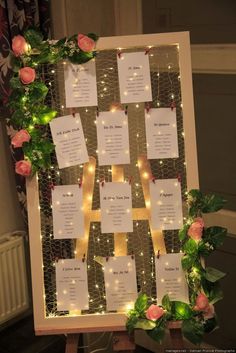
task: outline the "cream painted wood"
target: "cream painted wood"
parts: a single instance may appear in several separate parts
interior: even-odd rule
[[[39,201],[37,178],[27,179],[27,196],[29,215],[30,248],[31,254],[32,281],[34,310],[35,330],[37,334],[70,333],[105,331],[125,331],[126,313],[100,314],[96,314],[76,316],[52,317],[45,317],[44,298],[44,293],[42,252]],[[189,37],[188,32],[181,32],[177,33],[142,35],[115,37],[111,37],[101,38],[98,43],[98,50],[113,49],[120,47],[127,48],[131,48],[136,46],[161,45],[179,45],[180,55],[179,54],[180,62],[181,84],[183,106],[183,116],[185,132],[185,145],[187,164],[187,177],[188,189],[194,188],[198,188],[198,175],[194,117],[192,87]],[[98,217],[99,212],[95,211]]]

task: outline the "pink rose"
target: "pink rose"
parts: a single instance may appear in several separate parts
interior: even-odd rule
[[[78,47],[85,52],[88,52],[92,51],[95,47],[95,41],[87,36],[82,34],[78,34]]]
[[[195,218],[194,222],[191,225],[188,231],[188,235],[194,240],[197,242],[199,242],[201,240],[204,226],[204,223],[202,218],[198,217],[199,218]]]
[[[22,129],[23,130],[18,131],[14,136],[11,141],[11,143],[15,148],[20,147],[22,147],[22,144],[25,142],[29,142],[30,138],[31,138],[29,134],[26,130]]]
[[[15,172],[18,174],[25,176],[29,176],[31,173],[32,169],[31,162],[27,160],[21,160],[17,162],[16,161],[15,168]]]
[[[205,320],[207,320],[213,318],[215,316],[215,312],[214,307],[212,304],[209,304],[208,308],[204,311],[203,315]]]
[[[196,299],[196,304],[194,308],[196,310],[200,311],[204,311],[208,310],[210,304],[209,303],[208,299],[204,293],[200,293]]]
[[[33,82],[34,81],[36,77],[36,73],[34,69],[30,67],[24,67],[19,70],[19,74],[21,82],[24,84],[29,84]]]
[[[157,305],[153,304],[147,309],[146,314],[147,319],[155,321],[159,319],[159,318],[163,316],[164,312],[164,310],[160,307]]]
[[[12,49],[14,53],[15,56],[17,57],[27,52],[28,48],[27,42],[26,41],[24,37],[20,35],[16,35],[12,40]]]

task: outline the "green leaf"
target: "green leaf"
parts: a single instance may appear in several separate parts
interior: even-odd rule
[[[219,280],[225,276],[226,274],[216,269],[211,267],[207,267],[206,270],[205,275],[204,275],[206,279],[210,282],[214,282],[213,283]]]
[[[41,32],[38,29],[34,28],[30,28],[32,29],[28,29],[24,32],[24,36],[26,40],[30,45],[32,48],[36,48],[40,47],[41,44],[43,40],[43,36]]]
[[[172,312],[176,320],[185,320],[190,318],[193,316],[193,312],[189,305],[189,304],[183,302],[177,301],[172,301]]]
[[[187,271],[188,270],[193,266],[195,261],[195,257],[187,255],[184,255],[181,260],[181,262],[183,270]]]
[[[19,76],[15,76],[11,78],[10,81],[10,87],[14,89],[22,89],[22,93],[24,93],[23,85],[22,84],[20,80],[19,81]]]
[[[126,323],[126,327],[129,333],[131,333],[134,329],[136,324],[139,319],[137,316],[133,316],[129,317]]]
[[[141,314],[144,313],[148,306],[148,296],[145,294],[140,293],[135,303],[134,309],[139,313]]]
[[[37,82],[37,81],[33,83],[29,86],[29,98],[32,104],[39,101],[44,100],[48,92],[48,89],[46,85],[42,82]]]
[[[211,194],[213,195],[208,195],[204,196],[202,211],[204,213],[216,212],[221,209],[224,205],[226,201],[221,197],[222,196]]]
[[[222,227],[217,226],[213,226],[205,229],[204,239],[205,241],[210,243],[215,248],[217,248],[221,246],[222,245],[227,234],[227,229]]]
[[[192,239],[190,239],[184,244],[183,249],[185,253],[192,256],[197,254],[198,250],[198,246],[196,242]]]
[[[182,332],[184,337],[191,342],[196,345],[201,343],[203,339],[204,332],[204,328],[202,323],[198,322],[193,319],[189,319],[191,320],[187,320],[183,321],[182,326]]]
[[[139,329],[147,330],[151,330],[156,327],[156,325],[155,321],[153,321],[145,319],[139,319],[134,326],[134,328]]]
[[[88,52],[78,51],[80,52],[75,52],[73,55],[68,57],[69,61],[74,64],[82,64],[87,62],[93,58],[94,56],[92,52]]]
[[[169,312],[171,312],[171,307],[172,307],[170,299],[167,293],[162,299],[162,304],[163,308]]]
[[[223,299],[223,292],[220,286],[220,282],[216,282],[212,283],[204,279],[202,281],[202,286],[205,293],[209,299],[210,304],[214,304],[220,300]]]
[[[178,234],[179,236],[179,240],[182,241],[186,239],[188,230],[189,229],[189,225],[187,223],[183,225],[182,229],[180,229]]]
[[[218,328],[218,324],[216,319],[214,316],[213,318],[206,320],[204,324],[204,331],[205,333],[209,333],[213,331]]]
[[[148,336],[151,337],[151,338],[159,343],[161,343],[163,341],[165,334],[165,327],[164,325],[162,326],[157,327],[150,331],[147,331]]]
[[[54,110],[48,107],[44,106],[43,106],[40,111],[37,115],[36,117],[36,121],[35,122],[41,125],[45,125],[49,123],[57,114],[57,111]]]
[[[99,38],[99,36],[94,33],[88,33],[87,36],[92,39],[96,42]]]

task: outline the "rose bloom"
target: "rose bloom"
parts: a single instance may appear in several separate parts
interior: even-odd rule
[[[194,308],[195,310],[204,311],[208,310],[210,304],[209,303],[208,299],[204,293],[200,293],[196,299],[196,306]]]
[[[31,162],[27,160],[21,160],[17,162],[16,161],[15,168],[15,172],[18,174],[25,176],[29,176],[31,173],[32,169]]]
[[[16,35],[12,40],[12,49],[15,56],[17,57],[27,52],[28,48],[27,42],[26,41],[24,37],[20,35]]]
[[[78,47],[85,52],[90,52],[95,48],[95,44],[94,40],[85,35],[82,34],[78,34]]]
[[[199,218],[195,218],[194,222],[191,225],[188,230],[188,234],[191,238],[197,242],[199,242],[201,240],[204,226],[204,223],[202,218],[198,217]]]
[[[157,305],[153,304],[147,309],[146,313],[146,317],[147,319],[155,321],[159,319],[159,318],[163,316],[164,312],[164,310],[160,307]]]
[[[23,130],[18,131],[14,136],[11,141],[11,143],[15,148],[20,147],[22,147],[22,144],[25,142],[29,142],[30,138],[31,138],[29,134],[26,130],[22,129]]]
[[[20,79],[23,84],[28,84],[32,83],[35,79],[36,77],[36,73],[34,69],[30,67],[24,67],[19,70],[19,75]]]

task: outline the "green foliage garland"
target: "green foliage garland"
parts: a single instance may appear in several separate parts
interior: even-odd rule
[[[150,298],[144,293],[140,293],[133,309],[128,312],[128,317],[126,325],[129,332],[132,333],[134,329],[142,329],[146,331],[149,336],[160,343],[163,340],[168,321],[182,321],[182,332],[184,337],[194,344],[201,344],[204,334],[213,331],[217,326],[217,321],[213,305],[224,297],[218,281],[226,275],[222,272],[210,267],[205,267],[205,258],[222,245],[228,229],[217,226],[205,227],[202,217],[203,213],[215,212],[221,209],[224,205],[224,201],[221,197],[214,195],[204,195],[198,190],[191,190],[188,194],[187,200],[188,206],[188,217],[183,227],[179,232],[179,238],[182,243],[182,250],[184,254],[182,260],[182,266],[186,274],[186,277],[189,288],[190,304],[178,301],[171,301],[168,295],[163,296],[162,303],[159,307],[163,312],[160,317],[150,320],[148,313],[149,310],[157,310],[157,306],[153,304]]]
[[[29,135],[28,141],[23,141],[22,145],[16,145],[13,147],[22,147],[24,152],[25,160],[19,162],[27,162],[31,169],[26,172],[16,167],[16,172],[26,176],[31,175],[42,168],[49,168],[51,164],[51,154],[54,150],[54,145],[47,136],[46,129],[47,124],[57,115],[57,111],[48,106],[45,101],[48,92],[48,88],[38,72],[41,64],[55,64],[62,60],[67,60],[74,64],[82,64],[92,59],[96,54],[94,50],[88,51],[82,50],[79,46],[79,42],[78,35],[74,35],[69,38],[65,38],[53,43],[48,40],[44,41],[41,33],[34,29],[28,29],[23,36],[18,36],[17,40],[23,48],[19,55],[14,50],[14,37],[13,40],[13,49],[12,62],[14,74],[10,82],[12,92],[9,98],[8,106],[11,113],[11,117],[10,122],[14,129],[26,131]],[[35,71],[36,77],[31,79],[26,82],[22,82],[21,75],[22,68],[26,68],[31,70],[30,75],[32,76]],[[86,36],[81,35],[88,41],[95,44],[98,39],[97,35],[90,33]]]

